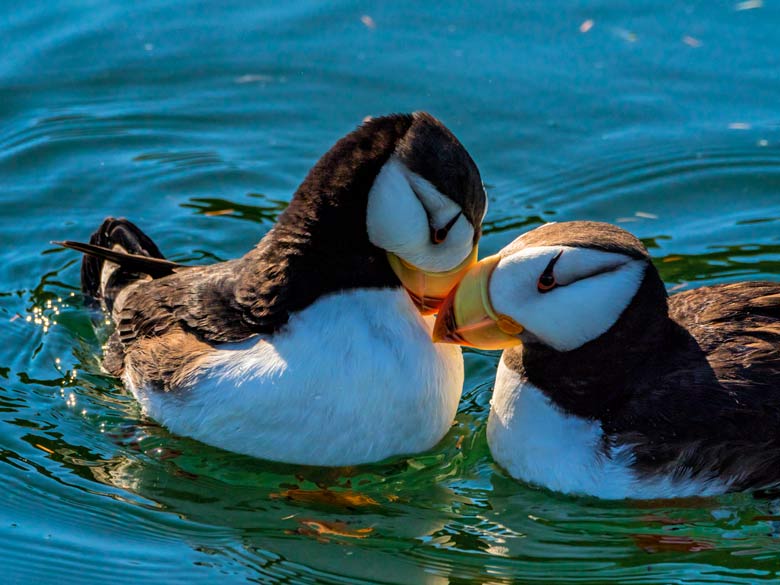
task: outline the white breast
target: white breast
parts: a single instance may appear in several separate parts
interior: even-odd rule
[[[502,359],[498,370],[488,423],[487,438],[493,458],[514,477],[564,493],[596,496],[603,499],[644,498],[662,498],[713,495],[726,492],[728,485],[715,481],[702,482],[664,477],[638,478],[631,467],[632,457],[630,448],[623,447],[603,452],[604,433],[599,422],[580,418],[566,413],[550,402],[544,393],[506,365]]]
[[[259,336],[242,343],[221,345],[190,386],[169,393],[131,388],[149,415],[176,432],[222,448],[272,460],[315,465],[350,465],[380,460],[395,455],[423,451],[435,445],[450,428],[462,390],[464,365],[459,347],[431,343],[432,318],[421,318],[404,291],[393,289],[351,291],[325,296],[304,310],[292,316],[287,326],[274,336]]]

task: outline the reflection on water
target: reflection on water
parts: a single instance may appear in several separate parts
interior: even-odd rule
[[[385,4],[260,3],[237,10],[228,4],[185,5],[155,0],[136,6],[50,2],[15,5],[0,25],[7,50],[0,64],[0,172],[3,177],[0,260],[0,532],[5,578],[9,583],[173,582],[620,583],[777,582],[780,578],[780,504],[769,495],[649,502],[607,502],[558,495],[511,480],[491,462],[484,433],[497,354],[466,350],[467,381],[456,422],[447,437],[430,452],[373,465],[333,470],[274,464],[221,451],[172,434],[143,416],[132,396],[99,369],[100,346],[109,331],[103,315],[85,310],[79,291],[78,258],[49,244],[51,240],[86,238],[107,214],[136,220],[173,260],[198,265],[242,255],[269,229],[316,158],[366,115],[425,108],[443,119],[470,150],[482,171],[491,199],[480,250],[486,256],[542,222],[587,219],[617,222],[640,237],[650,250],[670,290],[780,275],[780,127],[777,122],[778,5],[768,2],[690,3],[635,2],[526,3],[500,6],[398,2]]]
[[[192,198],[189,203],[184,203],[181,207],[194,209],[197,213],[207,216],[223,216],[255,222],[272,226],[277,217],[287,206],[287,201],[272,200],[262,195],[251,193],[246,196],[256,199],[262,199],[266,201],[266,205],[256,205],[240,204],[217,198]]]

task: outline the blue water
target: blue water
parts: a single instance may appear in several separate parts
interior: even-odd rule
[[[77,255],[52,247],[50,239],[84,239],[106,215],[126,216],[141,224],[176,261],[207,262],[241,255],[267,231],[313,162],[367,115],[426,109],[442,119],[469,149],[481,170],[491,199],[481,251],[492,254],[522,231],[551,220],[592,219],[616,222],[644,238],[671,290],[748,278],[780,279],[780,4],[775,0],[736,2],[525,2],[516,4],[307,2],[0,2],[0,203],[0,536],[3,583],[207,582],[560,583],[780,583],[780,503],[739,494],[717,499],[632,503],[566,497],[515,482],[492,464],[483,433],[497,356],[489,352],[466,352],[467,381],[457,423],[439,446],[425,454],[352,470],[300,469],[237,456],[170,434],[146,418],[117,381],[99,374],[98,360],[105,331],[95,332],[79,296]]]

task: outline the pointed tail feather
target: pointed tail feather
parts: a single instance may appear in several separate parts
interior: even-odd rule
[[[155,243],[133,223],[123,218],[116,219],[110,217],[105,219],[99,228],[92,234],[89,243],[67,241],[54,243],[84,253],[81,270],[82,290],[88,298],[95,302],[103,301],[108,309],[112,309],[114,297],[125,287],[147,276],[159,278],[173,273],[181,265],[165,260]]]
[[[119,265],[124,270],[150,275],[154,278],[160,278],[171,274],[182,265],[167,260],[134,254],[90,244],[67,240],[65,241],[53,241],[52,244],[76,250],[102,260],[107,260]]]

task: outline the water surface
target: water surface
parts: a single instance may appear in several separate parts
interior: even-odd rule
[[[442,583],[733,583],[780,582],[780,503],[743,494],[711,499],[632,503],[565,497],[513,481],[492,464],[486,444],[485,426],[497,354],[467,351],[467,380],[457,422],[433,451],[376,465],[335,471],[278,465],[228,453],[171,434],[143,416],[131,396],[97,367],[104,330],[95,331],[78,295],[78,258],[51,245],[50,239],[85,238],[106,215],[127,216],[145,228],[173,260],[204,262],[242,255],[268,230],[315,159],[367,115],[424,109],[440,117],[463,141],[481,168],[491,202],[481,251],[492,254],[523,231],[551,220],[590,219],[617,222],[645,240],[671,290],[743,279],[780,279],[779,4],[773,0],[737,2],[525,2],[517,4],[306,2],[27,2],[0,1],[0,175],[2,182],[0,269],[0,525],[4,583],[199,582]]]

